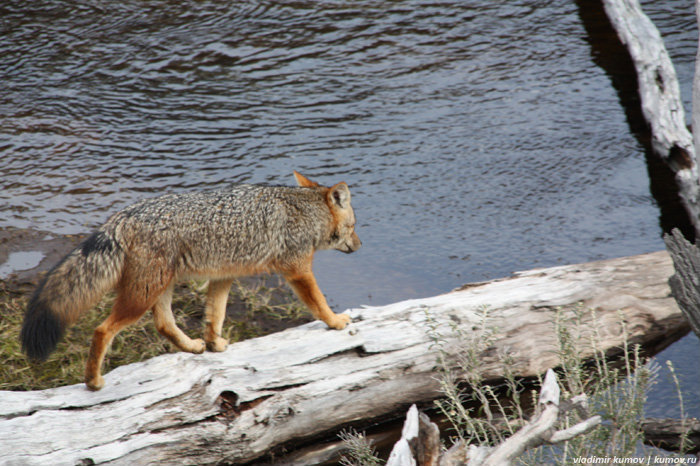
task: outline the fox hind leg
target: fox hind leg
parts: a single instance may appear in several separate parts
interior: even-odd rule
[[[158,298],[152,308],[155,322],[156,329],[182,351],[194,353],[202,353],[206,347],[203,339],[192,339],[185,334],[177,325],[174,318],[171,307],[172,299],[173,285],[171,284]]]
[[[209,350],[219,352],[225,350],[229,341],[221,336],[223,323],[225,317],[227,300],[232,280],[225,279],[223,280],[210,280],[208,290],[205,312],[205,328],[204,339]]]
[[[92,390],[100,390],[104,385],[104,380],[101,374],[101,368],[107,351],[117,333],[129,325],[138,321],[148,308],[147,306],[138,307],[130,306],[125,301],[122,296],[118,296],[113,306],[112,311],[102,324],[96,328],[94,332],[86,367],[85,382],[88,388]]]

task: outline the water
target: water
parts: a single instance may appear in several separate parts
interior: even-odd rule
[[[666,361],[671,361],[676,370],[683,399],[683,407],[687,416],[700,417],[700,374],[697,363],[697,358],[700,353],[700,340],[692,333],[654,357],[662,367],[657,382],[649,393],[649,401],[645,407],[646,416],[659,417],[681,418],[681,407],[678,398],[678,390],[666,366]],[[697,21],[693,5],[682,3],[665,3],[645,0],[642,4],[644,10],[660,30],[677,72],[688,125],[691,125],[692,99],[692,85],[695,68],[695,58],[698,47],[698,38]]]
[[[12,273],[16,273],[18,271],[29,270],[39,265],[44,256],[44,254],[38,251],[19,251],[10,253],[8,258],[4,263],[0,264],[0,280]]]
[[[442,293],[467,282],[504,276],[518,270],[636,254],[662,249],[659,204],[652,194],[643,139],[631,126],[612,72],[600,67],[600,52],[613,44],[592,40],[588,2],[552,1],[363,1],[201,1],[132,0],[95,2],[9,1],[0,6],[0,228],[9,226],[61,233],[88,232],[117,210],[140,198],[170,192],[216,187],[239,181],[293,184],[293,168],[327,185],[343,180],[350,184],[364,248],[355,254],[319,253],[315,262],[318,281],[337,309]],[[644,3],[665,37],[678,70],[688,110],[697,32],[691,3],[677,1]]]

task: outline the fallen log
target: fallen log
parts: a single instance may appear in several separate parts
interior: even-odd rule
[[[559,364],[554,323],[558,314],[575,313],[583,333],[597,333],[599,350],[617,351],[626,337],[633,343],[657,345],[689,329],[670,293],[667,281],[674,269],[666,252],[516,273],[513,277],[469,285],[440,296],[348,311],[355,320],[345,331],[329,331],[320,321],[231,345],[225,352],[200,354],[174,353],[118,368],[105,375],[105,389],[90,393],[82,384],[34,392],[0,392],[0,436],[4,462],[12,464],[141,463],[177,464],[244,463],[257,459],[271,450],[298,445],[350,424],[404,411],[408,404],[430,401],[440,396],[436,363],[440,346],[450,360],[462,349],[455,327],[467,332],[480,326],[484,307],[488,307],[488,325],[495,330],[494,344],[479,355],[485,380],[497,380],[503,376],[503,365],[499,356],[507,351],[519,376],[536,376]],[[584,357],[592,355],[588,344],[579,350]],[[435,331],[440,332],[443,345],[435,345]]]
[[[627,47],[637,73],[639,93],[643,114],[651,129],[653,150],[674,173],[682,203],[694,228],[696,239],[700,234],[700,180],[698,174],[697,157],[700,152],[700,131],[689,132],[685,124],[685,117],[676,73],[660,34],[652,22],[643,12],[638,0],[603,0],[605,10],[622,43]],[[700,252],[696,246],[688,243],[678,229],[674,229],[673,233],[664,237],[667,248],[673,260],[676,273],[669,279],[672,292],[696,335],[700,338],[700,293],[698,289],[698,279],[700,272]],[[645,442],[663,448],[677,451],[681,443],[681,434],[685,431],[694,445],[698,445],[700,426],[697,420],[647,419],[643,424]],[[700,128],[700,44],[696,56],[692,116],[693,128]],[[700,0],[695,0],[697,21],[700,26]],[[697,446],[689,451],[698,452]]]
[[[671,233],[664,236],[664,240],[668,251],[673,261],[675,272],[669,281],[672,292],[681,310],[689,322],[695,334],[700,338],[700,290],[698,286],[698,282],[700,275],[700,251],[697,247],[686,240],[678,229],[674,229]]]
[[[676,73],[659,31],[650,19],[646,16],[637,0],[602,0],[605,11],[620,40],[626,47],[635,67],[642,112],[651,130],[652,146],[654,151],[674,173],[681,201],[696,232],[700,232],[700,188],[697,163],[693,137],[686,127],[683,105]],[[700,95],[700,84],[696,76],[694,87],[694,102]],[[700,110],[695,110],[693,116],[694,126],[700,127]]]

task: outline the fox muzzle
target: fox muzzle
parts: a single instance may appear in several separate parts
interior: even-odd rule
[[[362,245],[362,243],[357,234],[353,232],[353,233],[349,241],[344,244],[344,248],[339,250],[345,253],[349,254],[354,252],[358,250]]]

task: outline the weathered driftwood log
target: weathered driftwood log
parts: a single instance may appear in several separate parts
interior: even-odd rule
[[[693,144],[693,137],[687,129],[677,76],[671,60],[658,30],[653,23],[643,12],[637,0],[603,0],[605,11],[622,43],[627,47],[637,73],[639,92],[643,114],[651,129],[653,150],[662,158],[675,174],[681,201],[696,232],[700,232],[700,188],[695,150]]]
[[[686,240],[678,229],[674,229],[670,235],[665,235],[664,240],[674,265],[675,273],[668,281],[677,303],[689,322],[695,334],[700,338],[700,251],[697,247]]]
[[[440,434],[437,425],[431,422],[427,415],[419,412],[415,404],[408,410],[403,428],[401,437],[392,450],[389,458],[387,462],[387,466],[437,466],[441,454]]]
[[[440,454],[440,441],[438,428],[425,414],[419,413],[415,405],[409,409],[400,440],[395,445],[387,462],[387,466],[509,466],[527,450],[546,444],[555,444],[567,441],[579,435],[584,434],[600,424],[602,418],[596,415],[566,429],[556,430],[560,415],[566,413],[565,409],[560,409],[560,389],[554,372],[549,368],[543,382],[538,403],[538,413],[524,426],[510,437],[495,447],[478,446],[472,445],[466,446],[458,442],[444,453]],[[571,399],[566,410],[577,409],[587,410],[587,399],[584,394]]]
[[[693,82],[692,99],[692,124],[693,128],[700,128],[700,37],[696,54],[695,73]],[[695,160],[696,166],[698,162],[697,157],[700,152],[700,131],[693,131],[694,148],[696,157]],[[698,27],[700,27],[700,0],[696,0],[695,3],[696,15],[698,23]]]
[[[105,375],[108,383],[101,392],[89,392],[82,384],[34,392],[0,392],[0,443],[5,463],[34,464],[75,464],[79,462],[134,464],[154,463],[173,464],[243,463],[260,457],[272,448],[299,444],[353,422],[401,412],[407,404],[432,400],[439,396],[436,366],[438,348],[431,337],[429,327],[437,325],[448,359],[462,348],[453,327],[468,331],[481,323],[483,306],[489,306],[489,326],[496,329],[495,343],[479,356],[486,380],[503,377],[499,354],[508,352],[518,375],[535,376],[559,364],[554,323],[557,313],[575,309],[583,331],[600,333],[599,349],[617,350],[627,334],[631,341],[650,344],[687,330],[687,325],[670,294],[667,281],[672,272],[671,260],[665,251],[632,257],[522,272],[510,278],[469,285],[445,295],[349,311],[356,321],[344,331],[331,331],[319,322],[231,345],[226,352],[200,354],[174,353],[118,368]],[[592,354],[588,345],[580,349],[583,356]]]

